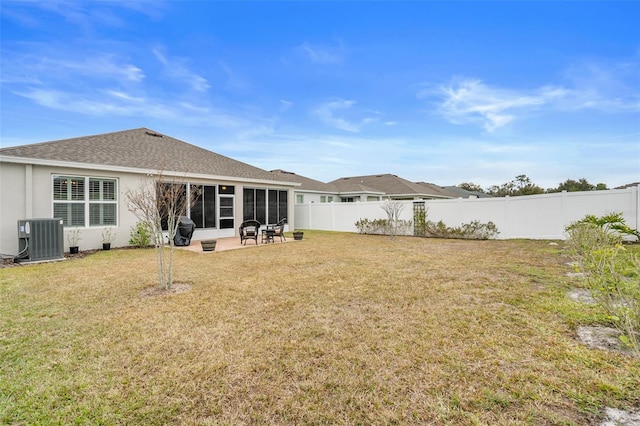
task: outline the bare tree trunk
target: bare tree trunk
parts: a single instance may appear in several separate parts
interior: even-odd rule
[[[127,191],[128,205],[129,210],[134,213],[139,220],[152,224],[158,272],[158,280],[160,288],[164,290],[170,289],[173,283],[173,272],[174,240],[180,224],[180,218],[186,214],[189,207],[195,202],[200,192],[198,187],[194,186],[187,190],[188,184],[184,181],[177,182],[174,178],[167,181],[161,171],[155,178],[142,181],[138,189]],[[167,232],[169,240],[169,249],[168,260],[165,250],[165,237],[162,227],[163,215],[167,221]]]

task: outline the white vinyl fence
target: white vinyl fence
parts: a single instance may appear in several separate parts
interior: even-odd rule
[[[640,229],[640,185],[626,189],[579,192],[568,192],[516,197],[431,200],[424,201],[427,212],[427,220],[437,222],[441,220],[448,226],[457,226],[477,220],[483,223],[491,221],[496,225],[500,233],[497,238],[502,239],[524,238],[529,239],[566,239],[565,227],[588,214],[600,216],[613,212],[621,212],[630,228]],[[387,219],[386,214],[381,207],[385,202],[360,202],[356,203],[312,203],[295,205],[295,229],[329,230],[348,232],[358,232],[355,223],[361,219]],[[413,221],[413,201],[403,201],[404,207],[399,218]]]

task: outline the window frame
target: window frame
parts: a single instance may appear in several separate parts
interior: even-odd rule
[[[51,187],[52,192],[51,199],[52,217],[57,217],[63,220],[64,226],[70,228],[77,228],[118,226],[119,220],[119,179],[112,177],[88,176],[69,174],[52,174]],[[97,205],[99,222],[94,221]],[[97,198],[94,189],[96,182],[98,183]],[[112,206],[113,211],[108,211],[107,206]],[[78,189],[74,192],[73,185],[77,185]],[[105,222],[105,217],[113,218]],[[64,191],[60,190],[64,183]]]

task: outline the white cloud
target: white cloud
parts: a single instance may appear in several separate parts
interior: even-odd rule
[[[518,114],[522,114],[540,107],[566,95],[567,91],[561,88],[547,86],[527,92],[488,86],[478,79],[464,79],[450,84],[439,86],[435,92],[431,89],[425,89],[418,93],[419,99],[435,95],[441,99],[438,110],[449,121],[456,124],[479,123],[489,132],[505,126],[517,118]]]
[[[286,100],[280,100],[280,105],[279,112],[284,112],[291,108],[294,104],[293,102]]]
[[[640,62],[637,58],[622,62],[604,63],[593,61],[585,61],[573,65],[567,69],[564,75],[568,82],[573,88],[569,97],[559,107],[565,109],[573,110],[580,109],[599,109],[606,112],[633,111],[640,111],[640,89],[638,77],[640,73]]]
[[[249,127],[253,121],[207,106],[200,106],[185,102],[166,101],[158,98],[147,98],[133,96],[118,90],[108,89],[99,92],[107,96],[101,96],[95,93],[81,93],[67,92],[60,90],[38,89],[31,89],[22,91],[16,91],[15,94],[31,100],[40,105],[51,109],[98,116],[118,116],[127,117],[138,116],[184,123],[195,125],[207,125],[220,128],[234,128]]]
[[[364,126],[378,120],[375,118],[367,117],[350,120],[342,116],[337,115],[340,111],[343,114],[350,113],[353,115],[362,115],[362,113],[358,111],[352,111],[355,101],[342,99],[338,99],[319,104],[313,111],[313,115],[320,119],[323,122],[328,125],[344,131],[355,133],[359,132]]]
[[[26,53],[14,51],[4,51],[4,61],[3,78],[10,78],[12,83],[32,83],[37,82],[50,85],[53,80],[61,84],[76,84],[79,78],[97,78],[110,79],[122,83],[137,83],[143,81],[146,77],[143,71],[135,65],[114,54],[107,53],[88,55],[80,59],[68,58],[75,52],[61,51],[51,51],[47,49],[39,49],[41,46],[26,46],[34,53]]]
[[[206,92],[211,87],[206,79],[198,74],[192,71],[184,65],[185,59],[179,58],[168,58],[157,48],[153,48],[152,52],[159,62],[163,64],[168,77],[174,80],[180,81],[186,84],[196,91],[201,92]]]
[[[307,42],[303,42],[297,49],[313,63],[318,64],[341,64],[344,56],[344,48],[340,42],[337,46],[321,45],[313,45]]]

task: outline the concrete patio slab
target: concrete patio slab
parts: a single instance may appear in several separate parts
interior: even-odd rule
[[[262,243],[258,237],[258,245],[252,240],[246,241],[246,244],[242,244],[239,237],[229,237],[225,238],[220,238],[214,239],[217,241],[215,251],[203,252],[200,240],[192,240],[189,246],[183,247],[175,247],[178,248],[200,253],[212,253],[222,251],[238,249],[243,249],[253,247],[263,247],[280,244],[288,243],[294,241],[293,237],[286,238],[286,241],[280,241],[277,237],[274,242]]]

